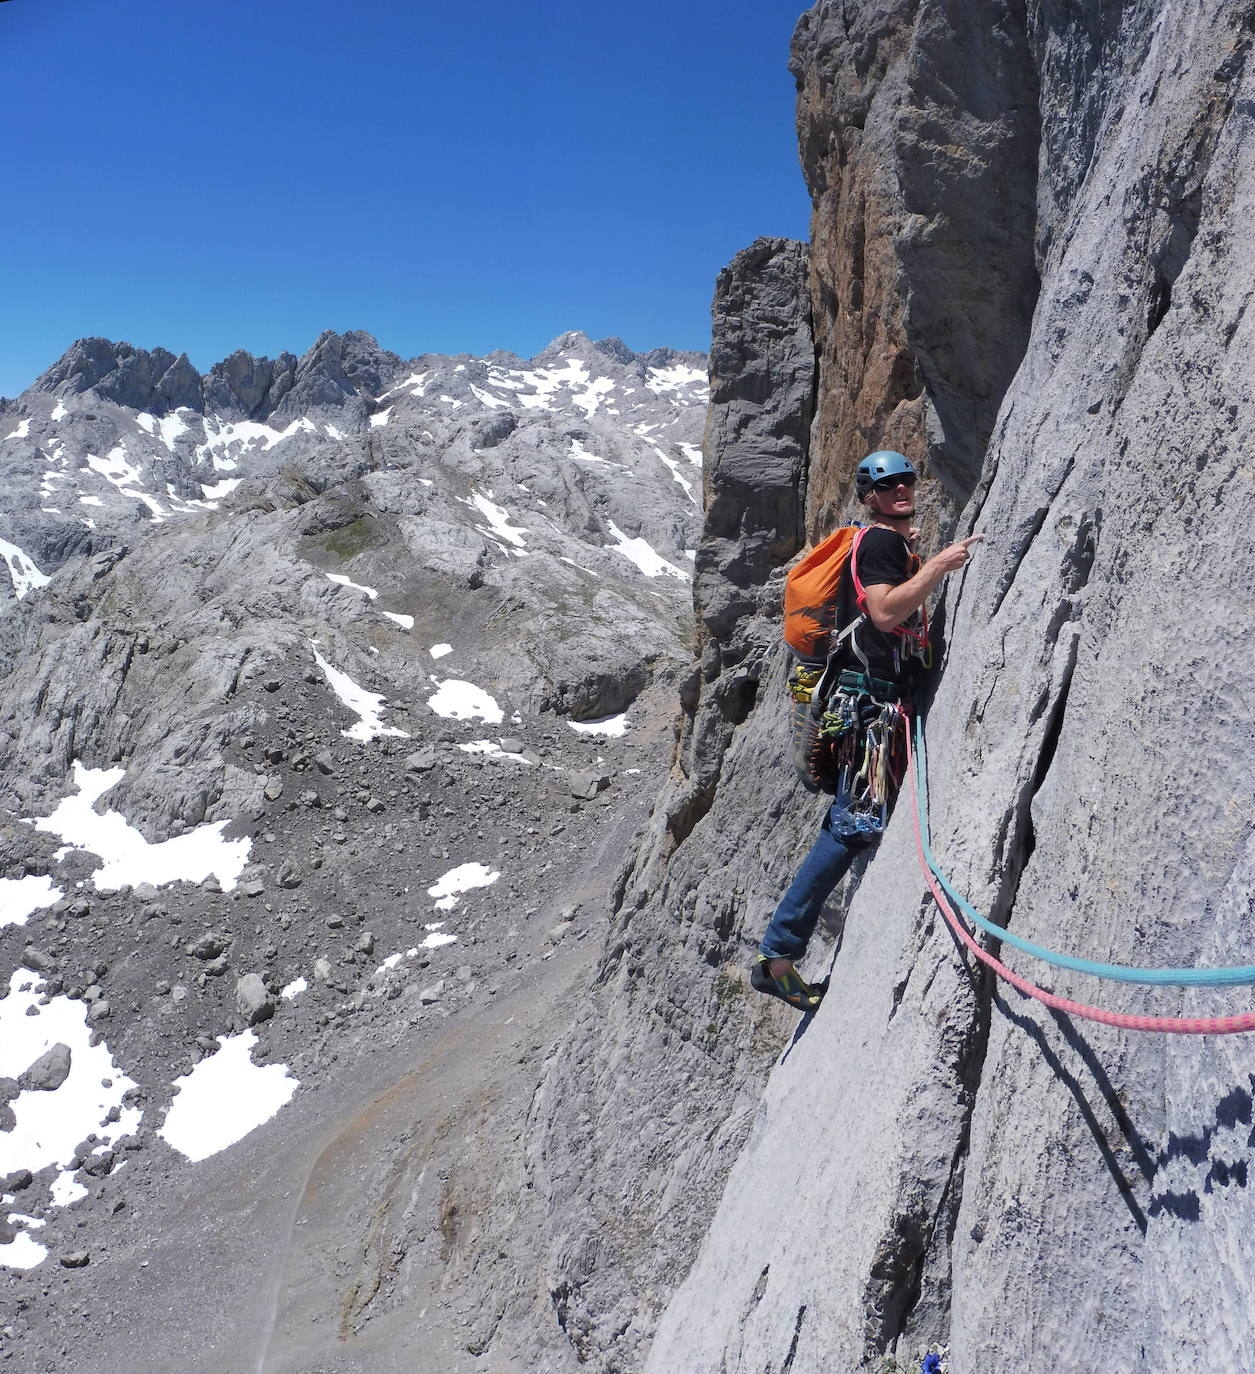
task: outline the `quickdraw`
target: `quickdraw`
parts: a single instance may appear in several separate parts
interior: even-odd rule
[[[882,826],[905,772],[906,713],[892,697],[897,694],[894,685],[847,669],[835,674],[814,665],[797,665],[790,674],[789,687],[793,702],[794,763],[803,782],[810,790],[844,794],[850,810],[877,818]]]

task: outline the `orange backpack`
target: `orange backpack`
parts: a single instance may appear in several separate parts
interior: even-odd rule
[[[846,565],[852,562],[857,547],[868,526],[847,526],[836,529],[788,572],[784,593],[784,638],[792,650],[801,658],[822,662],[829,652],[829,639],[834,626],[839,587]],[[855,587],[860,610],[863,603],[862,586],[855,571]]]

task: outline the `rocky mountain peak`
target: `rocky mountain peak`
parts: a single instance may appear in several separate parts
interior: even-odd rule
[[[296,355],[284,351],[275,361],[266,357],[258,358],[243,350],[237,350],[222,361],[213,365],[203,379],[202,386],[203,408],[229,417],[262,420],[272,412],[293,384],[298,363]]]
[[[113,342],[98,336],[77,340],[57,363],[37,379],[33,388],[60,396],[78,395],[90,390],[118,404],[158,414],[183,406],[200,407],[200,377],[184,354],[175,355],[162,347],[152,350],[138,349],[126,342]]]
[[[319,407],[340,407],[357,398],[372,399],[384,391],[402,367],[402,360],[396,355],[380,348],[373,336],[359,330],[342,334],[329,330],[323,332],[297,364],[290,388],[277,398],[271,414],[280,417],[296,417]]]

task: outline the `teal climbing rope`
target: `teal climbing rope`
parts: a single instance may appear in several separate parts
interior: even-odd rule
[[[1249,965],[1215,968],[1170,968],[1150,969],[1088,960],[1055,952],[1029,941],[990,921],[975,909],[948,881],[931,850],[928,816],[926,751],[922,721],[916,719],[916,753],[917,799],[922,847],[927,865],[953,903],[976,925],[1002,942],[1052,965],[1115,981],[1170,986],[1229,986],[1255,983],[1255,966]]]

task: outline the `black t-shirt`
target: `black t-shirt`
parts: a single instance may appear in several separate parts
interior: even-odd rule
[[[896,586],[908,580],[919,565],[904,536],[882,526],[872,526],[861,536],[856,555],[858,577],[865,588],[878,584]],[[860,647],[866,656],[872,675],[893,682],[902,682],[906,675],[900,659],[901,636],[880,632],[868,619],[855,633]],[[859,615],[852,575],[848,564],[839,589],[835,632],[839,633]],[[864,666],[847,639],[842,648],[841,662],[860,669]],[[917,611],[906,623],[909,628],[917,628],[920,616]]]

